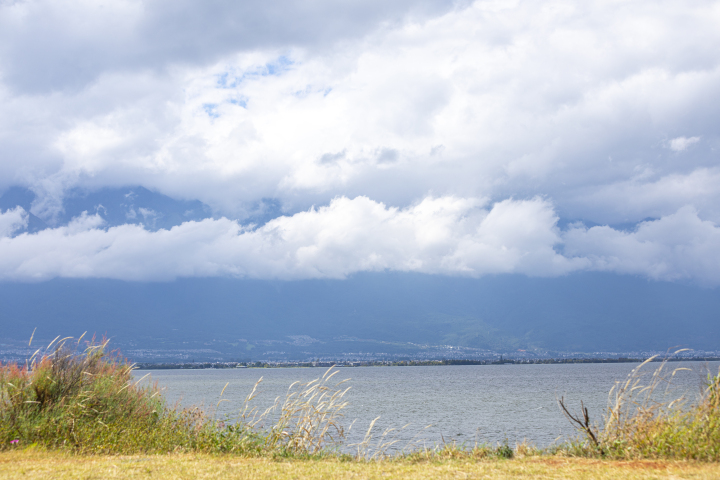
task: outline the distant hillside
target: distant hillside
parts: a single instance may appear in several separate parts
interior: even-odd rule
[[[147,350],[171,352],[163,358],[178,358],[180,350],[192,350],[197,360],[216,358],[250,359],[293,358],[353,352],[421,353],[421,345],[445,345],[510,352],[521,350],[592,352],[623,352],[645,350],[663,350],[678,345],[707,350],[720,350],[720,291],[617,275],[581,274],[552,279],[531,278],[510,275],[470,279],[412,274],[381,273],[357,275],[346,280],[270,281],[219,279],[188,279],[167,283],[136,283],[106,280],[76,280],[58,279],[38,284],[0,283],[0,319],[3,340],[26,340],[37,326],[36,338],[48,339],[58,335],[78,335],[85,331],[107,334],[131,356],[146,358]]]

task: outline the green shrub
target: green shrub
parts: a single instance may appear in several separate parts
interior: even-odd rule
[[[167,407],[156,385],[140,387],[131,374],[133,366],[115,352],[107,352],[107,341],[98,342],[90,341],[82,352],[75,350],[80,342],[69,342],[67,338],[50,344],[44,353],[37,352],[26,365],[8,364],[0,366],[0,450],[35,444],[50,448],[64,448],[83,453],[125,453],[183,451],[240,451],[248,453],[261,449],[263,437],[237,425],[225,425],[211,420],[199,409],[178,410]]]

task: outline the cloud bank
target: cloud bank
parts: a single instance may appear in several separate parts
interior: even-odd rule
[[[35,234],[16,234],[29,213],[16,209],[1,214],[2,279],[22,279],[81,276],[133,279],[166,279],[192,275],[228,275],[264,278],[339,278],[360,271],[384,269],[474,276],[502,272],[553,276],[587,268],[717,285],[717,226],[720,221],[720,49],[720,1],[549,1],[545,2],[416,0],[374,1],[185,2],[157,0],[115,0],[102,3],[29,0],[0,2],[0,190],[19,184],[38,194],[29,211],[55,227]],[[56,221],[69,190],[140,185],[178,199],[197,199],[212,207],[214,218],[151,233],[136,225],[102,226],[100,217],[85,216],[63,226]],[[247,226],[247,220],[265,200],[277,203],[283,215],[258,228]],[[683,237],[671,233],[677,227],[688,233]]]
[[[622,232],[606,226],[588,228],[576,224],[562,232],[557,226],[558,218],[551,203],[538,197],[530,200],[506,200],[490,205],[478,200],[452,197],[427,198],[408,208],[389,207],[365,197],[338,197],[327,206],[277,218],[260,227],[242,225],[226,218],[186,222],[169,230],[149,231],[135,224],[103,228],[104,220],[98,215],[85,214],[72,220],[67,226],[10,236],[19,223],[27,220],[20,208],[0,214],[0,226],[5,234],[0,240],[0,278],[7,280],[43,280],[55,277],[84,278],[92,277],[128,280],[170,280],[180,277],[209,276],[294,279],[317,278],[344,278],[356,272],[391,270],[477,277],[488,274],[518,273],[536,276],[556,276],[583,269],[638,274],[661,280],[695,280],[707,285],[720,285],[720,226],[700,219],[693,208],[684,208],[660,220],[644,222],[633,232]]]

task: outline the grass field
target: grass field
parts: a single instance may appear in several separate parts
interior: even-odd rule
[[[560,479],[652,479],[656,478],[709,479],[720,479],[720,464],[654,460],[618,461],[539,456],[506,460],[449,460],[417,462],[387,460],[372,462],[325,460],[275,460],[264,458],[242,458],[230,455],[179,454],[140,456],[102,456],[78,455],[49,451],[16,451],[0,453],[0,479],[23,479],[42,478],[65,479],[110,479],[117,478],[196,479],[213,478],[244,479],[326,479],[341,478],[364,479],[410,478],[415,479],[442,479],[489,478],[496,479],[525,478]]]

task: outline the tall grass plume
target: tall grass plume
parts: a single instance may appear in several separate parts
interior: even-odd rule
[[[591,424],[587,409],[581,405],[581,413],[574,413],[568,408],[563,399],[559,401],[562,410],[585,437],[585,442],[567,443],[567,451],[576,454],[622,459],[658,458],[671,459],[688,459],[704,461],[720,461],[720,373],[714,376],[709,374],[701,394],[692,402],[684,395],[679,396],[673,389],[673,379],[678,372],[687,368],[668,369],[667,360],[662,361],[654,371],[648,372],[646,367],[657,357],[651,357],[634,369],[624,382],[617,382],[610,392],[608,405],[602,425]]]

